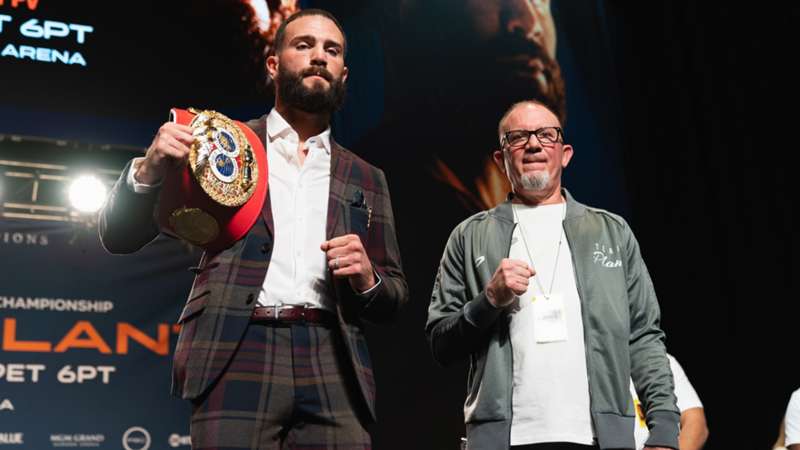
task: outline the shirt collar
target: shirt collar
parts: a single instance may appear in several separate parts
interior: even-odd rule
[[[277,139],[284,139],[296,144],[299,139],[297,132],[291,126],[278,112],[274,107],[270,112],[267,118],[267,136],[270,143],[274,142]],[[331,147],[330,136],[331,128],[329,126],[321,133],[308,139],[310,146],[316,145],[322,147],[328,155],[331,153]]]

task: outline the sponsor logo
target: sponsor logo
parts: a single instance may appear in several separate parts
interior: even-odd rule
[[[0,445],[18,445],[24,443],[23,438],[23,432],[0,432]]]
[[[486,257],[484,256],[479,256],[479,257],[475,259],[475,265],[476,269],[478,267],[485,261]]]
[[[50,434],[50,442],[53,447],[64,448],[98,448],[105,440],[105,436],[102,434]]]
[[[186,435],[181,435],[174,433],[168,437],[168,443],[171,447],[175,448],[181,446],[187,446],[191,445],[191,440],[190,436]]]
[[[10,411],[14,411],[15,407],[14,409],[13,403],[9,400],[11,399],[0,399],[0,411],[6,411],[6,410]]]
[[[151,437],[148,431],[142,427],[134,426],[125,431],[122,437],[122,445],[125,450],[149,450],[151,443]]]

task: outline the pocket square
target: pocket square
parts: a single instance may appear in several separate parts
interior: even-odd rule
[[[364,193],[359,190],[353,193],[353,199],[350,203],[351,213],[351,226],[360,231],[366,236],[366,232],[369,228],[370,224],[372,221],[372,209],[367,204],[366,198],[364,197]]]
[[[368,207],[367,206],[363,192],[360,190],[358,190],[354,192],[352,201],[351,202],[351,206],[352,206],[364,209]]]
[[[365,232],[369,228],[371,224],[371,220],[372,208],[367,205],[364,194],[360,189],[354,192],[352,200],[350,204],[351,207],[356,209],[361,210],[366,212],[366,223],[362,225]],[[357,223],[361,221],[358,220],[354,220],[353,223]]]

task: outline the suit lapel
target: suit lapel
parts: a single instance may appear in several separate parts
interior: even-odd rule
[[[266,120],[268,115],[266,114],[257,119],[249,121],[246,125],[250,127],[261,141],[265,152],[267,151],[268,140],[267,139]],[[268,189],[264,204],[262,208],[262,216],[269,232],[270,236],[274,236],[274,225],[271,204],[271,190],[268,188]],[[269,176],[267,173],[268,179],[268,185],[269,187]],[[269,172],[269,167],[266,171]],[[266,157],[266,152],[264,156]]]
[[[350,176],[353,157],[331,138],[331,165],[328,209],[326,227],[326,239],[330,239],[337,233],[337,229],[343,219],[342,203]],[[266,124],[267,114],[260,118],[247,123],[261,140],[266,152],[268,147]],[[274,224],[271,206],[271,190],[268,190],[262,211],[262,215],[271,236],[274,236]]]
[[[350,154],[342,149],[332,138],[331,141],[331,171],[329,193],[329,197],[326,232],[326,239],[330,239],[336,235],[337,228],[343,219],[343,213],[342,206],[346,188],[350,175],[352,162],[352,158]]]

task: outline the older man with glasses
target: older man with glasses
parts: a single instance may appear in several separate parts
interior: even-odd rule
[[[511,183],[512,191],[507,201],[490,210],[476,214],[457,226],[447,243],[433,290],[426,330],[435,359],[444,365],[463,360],[469,361],[468,391],[464,409],[467,432],[467,449],[505,449],[544,450],[579,449],[634,449],[634,406],[628,391],[630,378],[634,379],[650,431],[645,449],[678,448],[679,415],[673,390],[673,381],[665,351],[663,331],[659,327],[659,309],[655,292],[632,231],[622,217],[578,203],[561,185],[561,176],[575,152],[566,142],[557,115],[540,101],[525,101],[513,105],[499,121],[500,149],[492,153],[495,162]]]

